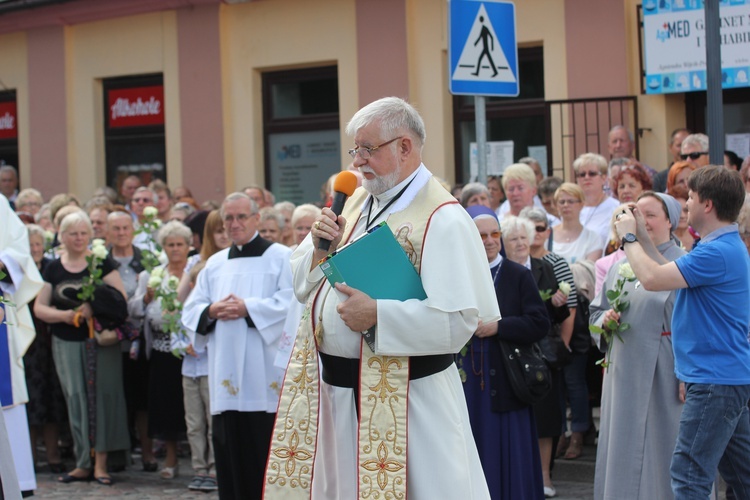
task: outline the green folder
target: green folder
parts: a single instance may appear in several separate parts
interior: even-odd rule
[[[426,296],[420,277],[403,249],[394,236],[387,224],[383,222],[371,230],[327,257],[319,266],[333,287],[337,283],[343,282],[375,299],[393,299],[402,301],[413,298],[424,300]]]

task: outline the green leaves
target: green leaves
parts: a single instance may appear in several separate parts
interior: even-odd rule
[[[545,302],[551,298],[553,294],[551,289],[549,289],[542,291],[541,289],[539,292],[541,299]]]

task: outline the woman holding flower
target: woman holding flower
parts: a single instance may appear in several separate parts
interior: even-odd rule
[[[108,347],[96,346],[96,443],[90,443],[88,426],[86,380],[86,355],[85,342],[88,336],[87,322],[92,321],[92,310],[88,300],[82,300],[79,295],[86,297],[93,286],[90,276],[90,263],[94,263],[101,272],[101,281],[121,292],[124,298],[125,293],[116,262],[109,258],[102,242],[98,241],[88,250],[93,228],[85,213],[78,211],[68,215],[61,221],[59,237],[66,250],[61,257],[48,265],[43,274],[45,284],[36,300],[34,310],[37,317],[48,324],[52,335],[52,353],[66,402],[74,445],[76,468],[57,479],[64,483],[94,479],[104,485],[112,485],[112,479],[107,472],[107,454],[112,451],[129,449],[130,443],[127,427],[122,377],[120,347],[117,343]],[[96,450],[93,465],[90,453],[92,447]],[[80,316],[86,321],[80,322]]]
[[[602,289],[591,304],[591,324],[607,331],[598,338],[600,351],[607,351],[606,337],[610,337],[601,400],[601,421],[595,473],[595,498],[661,499],[673,497],[670,482],[670,464],[678,432],[681,408],[679,381],[675,377],[670,327],[674,298],[674,291],[652,292],[645,290],[635,278],[626,259],[612,265],[607,275]],[[645,223],[646,230],[664,259],[672,261],[684,254],[671,237],[671,230],[678,226],[681,208],[674,198],[666,194],[647,191],[640,196],[634,211]]]
[[[179,221],[173,221],[162,226],[158,233],[158,243],[165,251],[168,261],[166,265],[156,267],[150,272],[144,271],[139,275],[137,291],[129,301],[129,310],[132,317],[144,319],[145,351],[150,358],[150,368],[148,388],[148,428],[150,437],[164,440],[166,445],[166,456],[164,468],[160,472],[161,478],[170,479],[178,476],[177,441],[184,438],[186,430],[181,371],[181,357],[172,353],[172,336],[181,334],[179,326],[180,305],[177,299],[177,286],[186,266],[192,235],[191,231]]]

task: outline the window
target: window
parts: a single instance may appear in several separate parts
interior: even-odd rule
[[[264,125],[265,149],[265,176],[267,185],[279,201],[286,200],[297,204],[323,202],[321,188],[330,176],[341,170],[337,66],[264,73],[263,80]]]

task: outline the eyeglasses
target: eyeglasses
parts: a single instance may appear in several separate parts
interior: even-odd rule
[[[547,230],[547,226],[535,226],[535,231],[538,233],[542,233],[546,231]]]
[[[602,175],[598,172],[594,171],[584,171],[583,172],[579,172],[576,174],[576,178],[595,177]]]
[[[480,233],[480,234],[482,241],[484,241],[489,237],[493,238],[491,239],[496,239],[500,238],[502,232],[498,231],[493,231],[488,234],[486,233]]]
[[[152,202],[152,199],[147,197],[145,198],[133,198],[132,201],[135,202],[143,203]]]
[[[251,216],[250,214],[246,214],[242,213],[244,214],[238,214],[237,216],[231,215],[225,215],[223,219],[224,223],[230,224],[234,222],[235,220],[241,223],[243,223],[247,221]]]
[[[701,152],[693,152],[685,154],[681,154],[680,157],[683,161],[688,159],[689,158],[692,160],[696,160],[700,158],[700,156],[704,155],[708,155],[709,153],[708,151],[705,151]]]
[[[580,201],[579,200],[569,199],[560,199],[562,200],[558,200],[557,203],[559,205],[572,205],[580,203]]]
[[[389,144],[397,140],[402,138],[404,136],[400,136],[392,139],[377,146],[373,147],[369,147],[359,146],[348,151],[349,155],[355,159],[358,153],[361,159],[366,160],[370,158],[374,152],[380,148]]]

